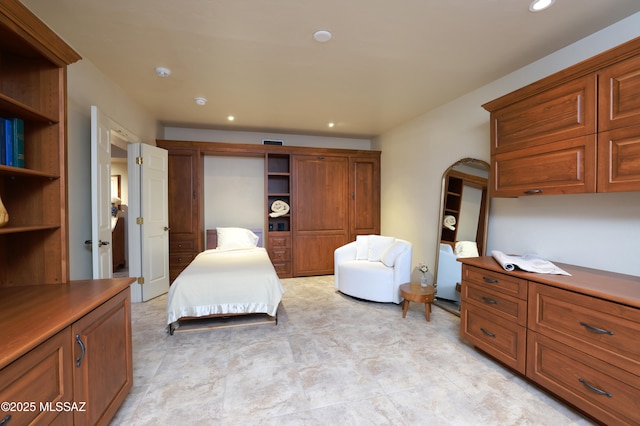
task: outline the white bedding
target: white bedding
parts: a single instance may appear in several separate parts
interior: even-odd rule
[[[167,324],[171,324],[184,317],[202,317],[214,315],[260,313],[275,316],[284,291],[284,289],[264,248],[258,247],[249,249],[224,250],[214,249],[205,251],[197,255],[190,265],[176,278],[169,290],[167,304]]]

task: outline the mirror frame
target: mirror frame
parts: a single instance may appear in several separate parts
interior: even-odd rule
[[[484,230],[484,234],[481,239],[482,249],[480,256],[486,255],[486,249],[490,208],[489,183],[490,165],[485,161],[468,157],[459,160],[446,169],[442,175],[440,199],[440,203],[437,228],[437,234],[436,253],[434,269],[434,282],[437,284],[440,246],[442,235],[442,225],[444,218],[444,213],[447,178],[448,174],[457,166],[470,164],[474,164],[482,166],[486,169],[488,174],[487,179],[487,189],[486,193],[484,217],[478,219],[483,222]],[[459,312],[437,301],[437,294],[433,304],[456,315],[460,316]]]

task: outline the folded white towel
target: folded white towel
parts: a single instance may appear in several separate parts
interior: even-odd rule
[[[289,213],[290,209],[289,205],[285,202],[281,200],[277,200],[272,203],[271,207],[272,213],[269,214],[269,216],[275,218],[286,214]]]
[[[450,215],[446,215],[443,220],[443,225],[447,228],[451,230],[455,230],[456,219],[454,216]]]
[[[513,271],[516,267],[527,272],[531,272],[549,274],[566,275],[570,276],[570,274],[555,265],[551,262],[541,257],[534,254],[526,254],[521,256],[507,255],[500,251],[494,250],[491,253],[493,258],[507,271]]]

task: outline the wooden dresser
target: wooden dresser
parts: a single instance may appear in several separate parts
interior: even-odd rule
[[[2,344],[0,348],[0,401],[9,404],[0,414],[0,422],[6,419],[6,425],[43,424],[85,425],[108,424],[126,397],[133,384],[132,349],[130,311],[130,288],[133,278],[73,281],[69,284],[20,286],[0,289],[0,323],[2,327]]]
[[[491,257],[463,258],[461,320],[460,335],[480,349],[596,419],[608,425],[625,424],[640,424],[640,277],[620,274],[558,263],[570,276],[537,274],[517,271],[507,272]]]

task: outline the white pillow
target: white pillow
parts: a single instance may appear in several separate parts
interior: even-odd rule
[[[375,235],[370,235],[368,241],[368,261],[380,261],[384,253],[395,241],[395,237],[390,237]]]
[[[381,260],[384,265],[388,267],[393,267],[397,258],[406,248],[406,243],[397,241],[387,248],[387,249],[383,254]]]
[[[479,257],[479,255],[476,242],[470,241],[458,241],[455,245],[455,253],[458,258]]]
[[[356,260],[368,260],[368,253],[369,249],[368,242],[369,236],[365,235],[357,235],[356,238]]]
[[[217,248],[224,250],[246,248],[252,248],[256,247],[259,239],[259,237],[249,229],[232,227],[216,227],[217,235]]]

